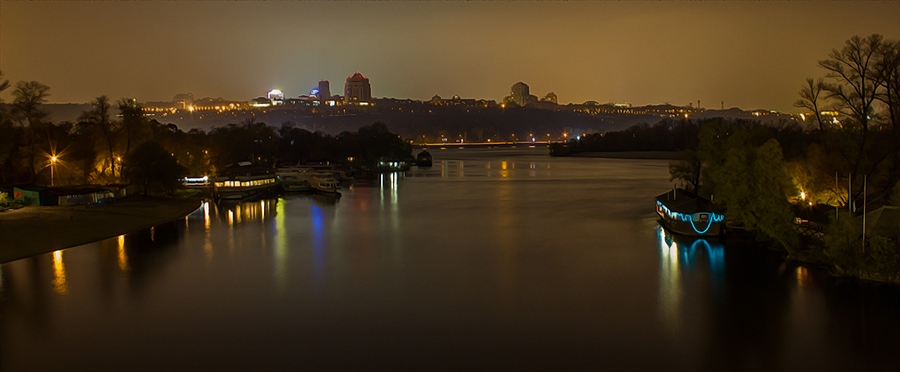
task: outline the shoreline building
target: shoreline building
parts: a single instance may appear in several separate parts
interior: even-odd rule
[[[372,99],[369,79],[358,71],[346,79],[344,97],[344,104],[358,104],[363,103],[368,104]]]

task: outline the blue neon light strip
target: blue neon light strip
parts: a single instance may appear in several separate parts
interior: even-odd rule
[[[706,233],[709,229],[712,223],[712,219],[708,220],[708,224],[704,230],[702,231],[698,230],[695,225],[692,218],[691,220],[690,218],[691,225],[694,231],[699,234],[701,235]]]
[[[703,235],[708,231],[712,223],[724,221],[724,215],[712,212],[704,212],[710,215],[706,228],[702,230],[698,230],[694,222],[691,214],[686,214],[672,211],[660,201],[657,201],[657,205],[661,208],[670,219],[683,221],[684,222],[690,222],[693,229],[698,235]]]

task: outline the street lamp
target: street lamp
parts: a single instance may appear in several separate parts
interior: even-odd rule
[[[54,155],[50,157],[51,163],[51,186],[54,186],[54,171],[55,165],[58,159],[56,155]]]

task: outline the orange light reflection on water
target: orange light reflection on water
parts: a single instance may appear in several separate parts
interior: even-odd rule
[[[62,256],[63,253],[61,249],[53,252],[53,260],[54,272],[53,287],[54,291],[61,295],[66,295],[68,290],[67,285],[66,274]]]
[[[125,272],[129,270],[128,263],[128,259],[127,254],[125,250],[125,234],[118,236],[117,241],[118,239],[118,256],[117,254],[118,261],[118,265],[121,271]]]

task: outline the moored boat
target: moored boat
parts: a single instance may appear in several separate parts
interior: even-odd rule
[[[276,174],[272,168],[253,167],[250,162],[240,162],[228,167],[219,172],[214,182],[215,190],[215,194],[219,199],[232,200],[240,200],[262,195],[274,191],[277,186]]]
[[[709,200],[687,191],[680,189],[675,189],[656,197],[656,210],[660,218],[660,223],[674,233],[692,236],[717,236],[723,234],[724,222],[724,214]]]
[[[301,167],[283,167],[277,169],[276,174],[280,182],[283,191],[288,192],[308,192],[313,190],[309,181],[310,180],[309,169]]]
[[[334,194],[335,193],[339,195],[340,183],[333,177],[332,173],[325,171],[309,171],[310,176],[309,181],[310,186],[317,192],[330,193]]]
[[[422,150],[416,157],[416,165],[422,167],[429,167],[433,165],[433,161],[432,156],[427,150]]]

